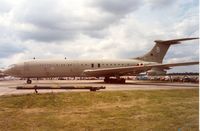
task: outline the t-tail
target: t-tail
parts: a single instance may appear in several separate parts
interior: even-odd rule
[[[200,38],[183,38],[181,39],[166,40],[162,41],[164,40],[155,40],[155,44],[156,43],[152,50],[146,54],[142,56],[135,58],[136,59],[146,61],[155,62],[162,63],[163,59],[165,56],[170,46],[174,44],[180,44],[182,40],[183,41],[198,39]]]

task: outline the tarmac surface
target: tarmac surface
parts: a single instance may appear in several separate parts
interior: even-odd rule
[[[163,90],[180,89],[184,89],[199,88],[199,84],[189,83],[177,83],[150,81],[145,81],[128,80],[127,79],[126,84],[107,84],[102,81],[104,80],[38,80],[40,81],[34,80],[32,84],[26,84],[26,81],[24,80],[1,80],[0,83],[0,96],[5,95],[18,94],[22,94],[35,93],[35,91],[34,89],[30,90],[17,90],[16,87],[19,86],[28,87],[32,87],[36,85],[39,86],[46,86],[55,88],[55,87],[59,88],[61,86],[72,86],[77,87],[92,86],[98,87],[103,86],[107,88],[105,89],[97,90],[100,91],[113,91],[132,90]],[[42,89],[44,90],[39,89],[38,92],[39,93],[45,93],[50,92],[48,93],[55,92],[74,92],[90,91],[88,90],[79,89],[75,90],[69,89],[70,90],[59,89],[61,90],[49,89]]]

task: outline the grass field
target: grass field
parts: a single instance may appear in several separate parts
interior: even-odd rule
[[[188,89],[186,90],[165,90],[143,91],[123,91],[101,92],[82,92],[39,94],[16,95],[8,96],[0,96],[0,130],[4,131],[11,130],[15,130],[23,131],[21,130],[33,131],[42,130],[46,131],[55,130],[119,130],[129,130],[148,131],[146,130],[159,131],[163,130],[170,131],[198,131],[198,118],[199,114],[198,109],[199,100],[198,89]]]

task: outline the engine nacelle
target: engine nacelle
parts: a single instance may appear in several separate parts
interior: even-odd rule
[[[151,76],[160,75],[164,75],[168,72],[162,69],[154,68],[150,69],[152,70],[147,71],[147,75]]]

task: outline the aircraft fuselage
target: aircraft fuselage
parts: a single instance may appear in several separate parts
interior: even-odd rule
[[[83,73],[84,70],[91,69],[111,68],[119,67],[134,66],[139,66],[144,65],[155,64],[155,62],[147,62],[139,60],[131,59],[127,59],[107,60],[66,60],[38,60],[34,60],[28,61],[12,65],[6,70],[4,71],[6,74],[18,77],[29,78],[39,78],[44,77],[42,78],[49,77],[80,77],[85,76]],[[138,72],[131,72],[134,74],[138,74]]]

